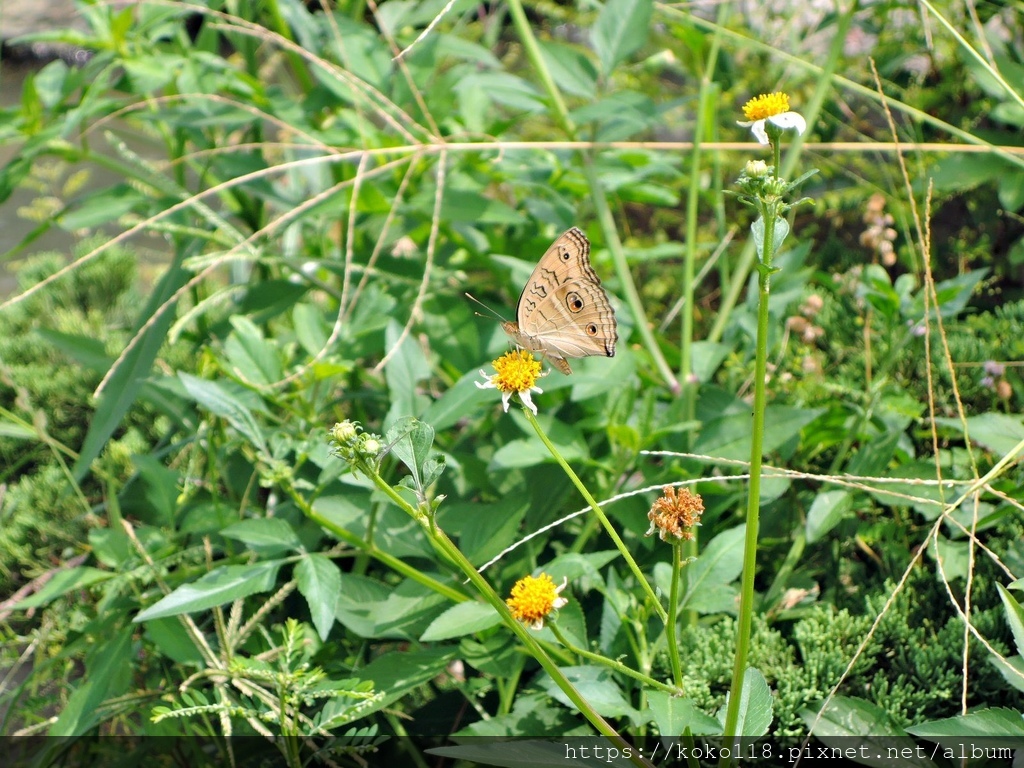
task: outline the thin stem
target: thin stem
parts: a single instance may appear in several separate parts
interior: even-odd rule
[[[507,605],[442,529],[437,526],[433,514],[427,511],[427,503],[414,507],[381,477],[377,463],[356,459],[356,466],[383,492],[398,506],[417,521],[439,554],[446,559],[470,581],[482,597],[497,611],[504,623],[521,641],[529,652],[577,709],[599,733],[609,739],[614,746],[633,755],[630,761],[639,768],[654,768],[649,762],[643,759],[593,707],[580,693],[527,628],[513,616]]]
[[[600,522],[619,550],[641,587],[646,593],[662,621],[667,621],[667,613],[626,546],[599,505],[579,478],[546,435],[531,411],[524,408],[523,413],[551,454],[566,473],[594,512]]]
[[[550,629],[558,641],[568,650],[580,657],[609,668],[639,681],[649,687],[664,691],[674,695],[682,695],[681,687],[668,685],[629,667],[614,659],[580,648],[569,641],[554,622],[548,622],[544,625]]]
[[[668,651],[674,681],[678,689],[682,687],[681,665],[676,634],[680,581],[682,577],[682,542],[672,542],[672,548],[673,556],[668,618],[666,626]]]
[[[609,739],[619,750],[630,747],[618,733],[590,704],[578,691],[527,628],[514,617],[506,604],[444,532],[433,526],[432,535],[437,546],[464,573],[477,589],[483,598],[495,608],[505,623],[521,640],[530,654],[534,657],[555,683],[598,732]],[[653,768],[649,762],[636,755],[630,760],[640,768]],[[424,530],[432,530],[425,525]]]
[[[759,512],[766,389],[766,370],[769,322],[770,267],[772,260],[776,214],[772,210],[766,217],[763,247],[763,263],[760,267],[755,371],[754,376],[754,397],[750,470],[742,578],[734,666],[723,736],[727,740],[736,735],[742,686],[747,664],[753,613],[754,583],[759,522]],[[731,760],[723,758],[721,765],[727,765]],[[777,157],[779,141],[774,143]]]
[[[331,520],[316,512],[312,507],[290,483],[284,483],[282,486],[305,516],[333,534],[337,537],[409,579],[418,583],[456,603],[463,602],[470,599],[467,595],[455,588],[436,580],[418,569],[387,553],[352,533]],[[388,494],[394,500],[396,496],[399,503],[409,511],[407,502],[396,494]]]

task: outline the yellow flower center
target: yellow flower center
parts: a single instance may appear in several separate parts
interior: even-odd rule
[[[533,623],[545,617],[551,612],[558,597],[555,585],[551,577],[543,573],[538,577],[527,576],[516,582],[511,591],[511,597],[505,601],[516,619],[525,623]]]
[[[541,370],[541,363],[527,350],[517,350],[508,353],[493,361],[492,364],[497,373],[492,377],[492,381],[500,392],[525,392],[534,386]]]
[[[789,111],[789,96],[781,91],[769,94],[762,94],[748,101],[743,108],[744,115],[748,121],[757,121],[781,114]]]

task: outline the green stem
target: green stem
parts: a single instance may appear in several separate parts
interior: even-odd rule
[[[578,647],[568,641],[555,622],[548,622],[544,625],[551,630],[554,635],[563,646],[574,654],[642,682],[646,686],[667,692],[674,695],[683,695],[682,690],[677,686],[668,685],[629,667],[616,660],[604,656]]]
[[[530,409],[524,408],[523,413],[551,454],[563,469],[589,505],[617,547],[640,585],[645,592],[663,622],[667,621],[667,613],[662,605],[625,544],[619,536],[604,512],[579,478],[546,435]]]
[[[759,521],[759,512],[766,389],[766,370],[769,322],[770,266],[772,262],[776,213],[769,208],[765,221],[763,256],[758,282],[759,288],[752,435],[749,486],[741,589],[734,666],[723,736],[723,744],[729,744],[729,740],[736,735],[742,686],[747,664],[753,613],[754,587]],[[727,765],[732,761],[723,757],[721,765]],[[774,142],[777,157],[779,141]]]
[[[550,657],[538,641],[522,623],[515,619],[506,604],[442,530],[434,526],[432,535],[437,546],[452,562],[456,564],[473,584],[484,599],[495,608],[505,623],[519,638],[533,657],[576,707],[599,733],[607,738],[619,749],[629,748],[628,744],[618,733],[590,704],[579,692]],[[637,755],[631,761],[640,768],[653,768],[650,763]],[[427,525],[424,530],[432,530]]]
[[[668,651],[674,681],[678,689],[682,687],[681,665],[676,634],[680,581],[682,577],[682,542],[672,542],[673,561],[668,614],[668,620],[666,624]]]
[[[821,111],[826,97],[831,98],[836,89],[835,72],[843,60],[843,46],[857,3],[852,3],[848,10],[839,16],[833,41],[824,68],[813,67],[815,91],[804,109],[798,110],[807,121],[807,125],[813,125]],[[719,341],[730,324],[731,313],[745,288],[749,271],[755,259],[755,250],[748,241],[733,272],[733,280],[725,291],[713,325],[707,336],[707,341]],[[783,167],[776,161],[776,175],[788,179],[799,160],[804,140],[804,136],[794,136]],[[732,38],[737,36],[718,22],[710,22],[694,16],[689,19],[695,26],[713,29],[717,35]],[[763,45],[754,40],[747,39],[748,44],[759,50]],[[679,12],[664,5],[665,12],[670,15]],[[873,96],[878,97],[869,88],[863,88]],[[891,105],[895,99],[887,102]],[[773,48],[773,53],[780,53]]]
[[[433,514],[429,513],[422,507],[413,506],[382,478],[375,463],[358,461],[357,466],[383,492],[398,506],[420,523],[421,527],[441,556],[445,558],[471,582],[481,596],[498,612],[504,623],[522,642],[530,654],[541,666],[577,709],[599,733],[609,739],[615,747],[624,750],[628,748],[633,757],[630,761],[639,768],[654,768],[649,762],[643,759],[593,707],[579,692],[526,627],[514,617],[506,604],[453,542],[436,524]]]
[[[312,507],[291,484],[281,484],[305,516],[333,534],[337,537],[409,579],[418,583],[456,603],[463,602],[469,599],[466,594],[427,575],[420,570],[385,552],[315,511]],[[409,505],[396,494],[388,494],[393,500],[396,496],[403,507],[409,512]]]

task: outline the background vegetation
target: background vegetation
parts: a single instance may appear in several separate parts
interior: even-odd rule
[[[639,681],[572,655],[545,629],[539,636],[592,705],[624,735],[711,733],[729,685],[748,451],[753,342],[751,216],[728,191],[746,160],[767,155],[736,122],[750,96],[783,88],[810,125],[783,157],[789,175],[820,169],[805,185],[773,286],[766,462],[777,469],[762,491],[757,623],[751,659],[774,693],[764,733],[781,744],[834,734],[967,732],[996,707],[1021,707],[1023,622],[1009,587],[1024,571],[1020,414],[1024,336],[1021,126],[1024,122],[1021,14],[1001,4],[875,2],[823,14],[804,5],[722,3],[711,11],[632,0],[571,4],[401,2],[144,2],[123,10],[83,1],[88,30],[40,36],[92,52],[81,66],[54,60],[26,80],[20,102],[0,118],[0,140],[19,149],[0,173],[0,200],[28,184],[41,191],[28,215],[40,223],[4,260],[18,271],[20,288],[0,305],[0,581],[2,585],[4,734],[281,734],[542,736],[592,731],[412,520],[328,449],[328,429],[347,418],[380,435],[407,416],[429,425],[446,470],[430,487],[438,525],[476,567],[585,504],[519,413],[475,385],[488,362],[509,347],[501,328],[462,296],[467,290],[508,318],[535,262],[559,232],[578,225],[593,242],[592,260],[615,304],[620,340],[615,357],[573,361],[574,375],[550,374],[535,397],[545,430],[608,513],[648,578],[665,591],[670,548],[646,533],[646,512],[664,484],[689,484],[707,507],[687,568],[681,646],[687,715]],[[558,625],[581,647],[667,681],[666,636],[643,592],[589,512],[550,527],[482,572],[500,595],[531,571],[570,580]],[[34,254],[33,240],[52,227],[75,235],[75,254]],[[395,486],[410,470],[390,454],[381,469]],[[165,263],[154,280],[139,280],[140,263]]]

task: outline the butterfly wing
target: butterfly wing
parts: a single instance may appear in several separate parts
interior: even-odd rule
[[[565,374],[572,373],[566,358],[596,355],[613,356],[617,339],[617,327],[613,309],[589,260],[590,244],[583,232],[574,227],[555,240],[538,263],[521,294],[517,308],[517,323],[504,323],[503,327],[520,346],[541,353]]]

